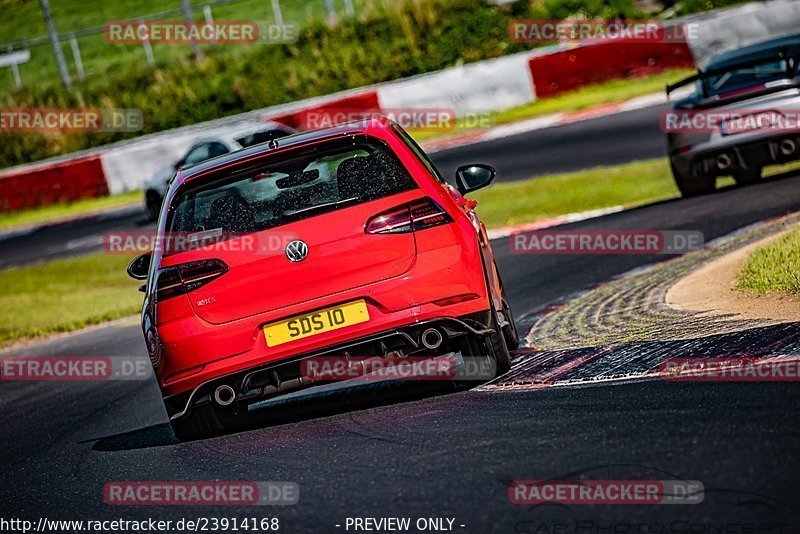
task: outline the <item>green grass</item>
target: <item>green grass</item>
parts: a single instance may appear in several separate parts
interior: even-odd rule
[[[633,98],[663,91],[667,84],[676,82],[696,72],[688,69],[671,69],[664,72],[636,78],[619,79],[591,85],[553,97],[546,98],[521,106],[495,112],[492,122],[495,126],[562,112],[575,112],[603,105],[627,101]],[[419,141],[445,135],[467,131],[471,128],[465,128],[463,119],[458,118],[454,131],[446,132],[412,132],[415,139]]]
[[[800,294],[800,226],[774,242],[757,250],[751,255],[738,277],[738,289],[754,291],[759,294],[778,293],[796,295]]]
[[[0,212],[0,230],[4,230],[22,226],[46,223],[108,210],[121,207],[143,204],[143,195],[142,191],[137,190],[117,195],[98,198],[81,200],[71,203],[58,204],[32,209],[15,212]]]
[[[762,176],[765,178],[786,173],[800,170],[800,161],[797,161],[778,165],[769,166],[765,167],[762,172]]]
[[[628,100],[636,97],[658,92],[663,92],[667,84],[676,82],[697,72],[687,69],[671,69],[664,72],[643,77],[614,80],[600,84],[589,85],[580,89],[549,98],[543,99],[498,113],[496,118],[498,123],[502,124],[532,117],[560,112],[578,111],[595,106]]]
[[[0,273],[0,287],[4,288],[0,296],[0,346],[13,341],[51,333],[72,331],[90,325],[104,322],[133,314],[141,309],[142,295],[136,289],[141,283],[129,278],[124,270],[132,257],[117,255],[98,254],[80,258],[54,261],[48,264],[9,269]]]
[[[666,159],[655,159],[611,167],[601,167],[571,173],[548,175],[524,181],[505,184],[497,184],[473,194],[478,203],[477,211],[488,227],[498,227],[534,221],[539,219],[588,210],[604,208],[620,205],[633,206],[671,198],[679,196]]]

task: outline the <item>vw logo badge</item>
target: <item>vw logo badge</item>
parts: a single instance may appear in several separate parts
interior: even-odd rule
[[[286,247],[285,252],[288,259],[292,262],[299,262],[303,260],[307,257],[308,253],[308,247],[306,243],[301,240],[294,240],[289,243]]]

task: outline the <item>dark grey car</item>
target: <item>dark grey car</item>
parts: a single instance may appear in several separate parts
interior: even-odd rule
[[[667,133],[668,153],[676,183],[685,197],[714,191],[717,176],[732,176],[740,186],[759,181],[764,166],[786,163],[800,159],[800,131],[797,126],[800,107],[800,34],[762,42],[712,57],[706,67],[695,75],[667,88],[668,94],[680,87],[694,84],[694,91],[687,97],[674,101],[661,126]],[[716,127],[696,127],[705,123],[709,125],[716,123]],[[688,127],[671,128],[677,124],[692,125]]]

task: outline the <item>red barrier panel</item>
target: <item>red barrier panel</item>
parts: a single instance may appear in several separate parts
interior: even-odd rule
[[[328,101],[318,105],[306,107],[301,110],[294,111],[283,115],[269,117],[270,120],[274,120],[290,126],[297,129],[303,129],[307,112],[313,110],[318,111],[339,112],[346,110],[355,112],[364,111],[375,111],[380,109],[378,95],[377,91],[372,90],[332,101]]]
[[[694,59],[687,43],[649,42],[629,42],[614,40],[586,44],[576,48],[531,58],[529,64],[537,98],[545,97],[576,89],[588,84],[606,81],[611,79],[645,75],[671,68],[694,67]]]
[[[49,165],[39,165],[32,168],[0,175],[0,211],[14,211],[49,205],[62,202],[70,202],[81,199],[105,196],[109,194],[108,185],[103,171],[100,154]]]

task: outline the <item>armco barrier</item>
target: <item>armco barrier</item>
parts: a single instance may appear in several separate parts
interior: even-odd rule
[[[0,211],[13,211],[38,207],[63,202],[70,202],[85,198],[104,196],[109,194],[108,184],[104,174],[100,154],[51,164],[41,164],[25,167],[16,171],[12,170],[0,175]]]
[[[687,43],[637,42],[616,41],[599,41],[578,46],[571,49],[531,58],[528,64],[535,88],[537,98],[545,97],[576,89],[585,85],[622,77],[639,76],[662,71],[671,68],[694,66],[694,60]]]
[[[449,68],[444,70],[379,85],[377,89],[382,109],[432,108],[453,110],[456,115],[462,116],[475,112],[488,112],[515,107],[532,102],[535,98],[527,64],[532,52],[523,52],[507,56]]]

